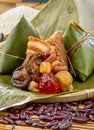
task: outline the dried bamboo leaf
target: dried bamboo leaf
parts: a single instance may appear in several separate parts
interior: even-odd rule
[[[31,22],[33,24],[37,31],[40,37],[40,38],[45,39],[46,39],[52,34],[56,31],[60,29],[64,32],[69,22],[69,21],[74,20],[78,23],[79,20],[77,19],[79,19],[77,9],[75,5],[75,4],[74,0],[50,0],[48,3],[38,14]]]

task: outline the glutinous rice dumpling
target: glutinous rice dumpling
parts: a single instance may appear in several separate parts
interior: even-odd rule
[[[72,69],[75,74],[76,78],[80,80],[80,81],[84,81],[90,76],[94,69],[94,36],[88,33],[73,21],[73,22],[70,23],[64,34],[64,41],[65,47],[68,53],[69,60],[71,64],[73,69]]]

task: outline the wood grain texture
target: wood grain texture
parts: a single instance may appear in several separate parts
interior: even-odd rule
[[[21,0],[0,0],[0,2],[9,3],[14,3],[21,2]]]

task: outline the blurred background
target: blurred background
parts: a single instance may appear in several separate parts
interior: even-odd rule
[[[9,9],[10,9],[14,7],[23,5],[28,6],[33,8],[40,9],[45,3],[49,1],[50,0],[0,0],[0,14],[4,12]]]
[[[94,0],[75,0],[76,3],[78,8],[80,23],[80,25],[87,29],[92,30],[90,31],[94,31]],[[20,6],[22,5],[31,7],[36,9],[39,10],[45,5],[45,3],[49,1],[50,0],[0,0],[0,14],[4,12],[9,9],[13,8],[14,7]]]

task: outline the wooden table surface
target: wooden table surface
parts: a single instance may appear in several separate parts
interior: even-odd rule
[[[39,1],[37,0],[37,2],[26,2],[22,2],[22,0],[0,0],[0,14],[6,11],[7,10],[8,10],[17,6],[21,6],[22,5],[27,6],[40,10],[42,6],[43,7],[45,4],[45,2],[38,2]],[[31,0],[31,1],[32,1],[33,0]]]

